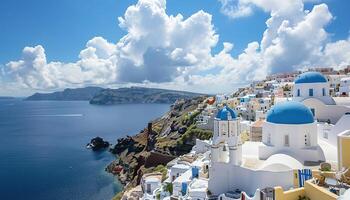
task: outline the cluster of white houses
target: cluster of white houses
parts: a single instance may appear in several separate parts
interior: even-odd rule
[[[206,111],[208,116],[212,116],[212,123],[207,128],[213,129],[213,138],[209,141],[198,140],[191,153],[176,159],[168,164],[168,178],[164,182],[151,176],[148,181],[146,176],[142,186],[149,189],[144,190],[143,199],[218,199],[246,199],[251,200],[272,199],[276,193],[272,192],[271,187],[279,186],[286,190],[302,186],[308,170],[318,169],[321,162],[331,163],[332,169],[340,170],[344,167],[350,167],[350,163],[344,157],[348,156],[350,161],[350,152],[346,156],[338,139],[343,136],[350,137],[350,97],[330,97],[330,86],[325,76],[318,72],[307,72],[296,77],[291,91],[292,97],[279,97],[274,99],[275,105],[271,107],[271,98],[264,97],[267,102],[260,102],[265,116],[260,119],[261,137],[258,141],[242,141],[242,134],[247,127],[235,108],[245,102],[249,96],[243,98],[231,109],[229,104],[224,104],[216,112],[216,106],[209,106]],[[202,124],[209,121],[210,117],[202,119]],[[172,187],[172,192],[167,189],[170,183]]]

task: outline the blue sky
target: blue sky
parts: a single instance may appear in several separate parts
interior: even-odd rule
[[[75,61],[80,51],[88,40],[95,36],[102,36],[112,42],[116,42],[126,33],[118,27],[117,17],[122,16],[129,5],[133,4],[138,1],[132,0],[60,0],[34,0],[30,1],[26,0],[3,0],[0,9],[0,23],[2,31],[0,41],[1,44],[0,49],[1,54],[0,61],[3,64],[11,60],[19,59],[21,50],[26,46],[32,46],[40,44],[45,47],[49,60]],[[173,15],[181,14],[187,17],[200,10],[213,14],[213,19],[216,30],[220,33],[220,40],[234,42],[237,48],[237,52],[243,49],[248,42],[260,39],[262,33],[265,27],[265,21],[268,17],[268,13],[258,12],[253,16],[240,20],[231,20],[220,13],[220,3],[213,0],[191,0],[187,1],[169,0],[167,3],[167,13]]]
[[[8,62],[19,58],[21,50],[26,46],[32,46],[40,44],[45,47],[49,60],[75,61],[80,51],[88,40],[95,36],[102,36],[112,42],[116,42],[126,33],[118,27],[117,17],[122,16],[128,6],[138,1],[134,0],[62,0],[58,1],[54,0],[3,0],[0,9],[0,25],[1,29],[0,46],[0,53],[1,51],[0,63],[4,64]],[[260,40],[262,34],[266,27],[265,22],[269,15],[261,10],[257,10],[252,16],[237,20],[233,20],[220,13],[220,3],[213,0],[188,0],[184,1],[174,0],[167,0],[167,13],[173,15],[180,13],[186,17],[188,17],[199,10],[203,10],[213,15],[213,23],[217,32],[220,34],[220,41],[234,42],[235,46],[234,55],[240,53],[250,41]],[[350,1],[344,1],[328,0],[329,9],[336,17],[332,23],[327,27],[334,40],[343,39],[349,37],[350,23],[350,12],[348,12],[350,5]],[[218,51],[220,45],[214,50]],[[310,3],[305,5],[310,8]]]
[[[116,44],[123,36],[127,35],[128,31],[119,27],[118,17],[123,17],[128,7],[139,2],[135,0],[59,0],[3,0],[0,7],[0,65],[4,66],[11,61],[21,60],[23,47],[34,47],[39,44],[44,48],[47,62],[56,61],[64,63],[77,62],[79,58],[79,53],[85,48],[88,41],[97,36],[104,38],[110,43]],[[229,52],[233,59],[237,59],[252,41],[260,43],[267,28],[265,23],[270,17],[270,11],[255,5],[248,5],[253,8],[253,13],[248,16],[233,18],[222,12],[222,5],[220,1],[212,0],[188,0],[184,1],[174,0],[167,0],[166,5],[166,15],[183,15],[185,20],[201,10],[213,17],[211,23],[219,39],[216,44],[209,46],[213,57],[224,48],[223,42],[233,43],[234,48]],[[350,11],[350,2],[344,1],[327,0],[306,2],[304,8],[311,11],[315,5],[325,3],[333,18],[323,26],[328,36],[321,41],[321,48],[325,48],[326,42],[335,42],[339,40],[348,40],[350,25]],[[226,66],[217,65],[212,68],[204,67],[194,70],[191,75],[204,75],[206,79],[210,78],[208,73],[213,72],[217,73]],[[177,75],[172,75],[166,82],[161,84],[157,80],[149,81],[158,87],[173,87]],[[103,85],[142,83],[150,78],[144,80],[130,81],[113,81]],[[26,90],[30,91],[45,90],[46,88],[29,86]],[[11,82],[12,78],[3,75],[3,82]],[[61,86],[52,86],[50,90],[60,89]],[[192,88],[191,90],[203,91],[203,89]],[[255,78],[251,77],[244,81],[248,81]],[[185,89],[186,85],[178,88]],[[236,79],[233,83],[241,81]],[[83,83],[76,86],[86,85]],[[0,91],[4,94],[9,92]],[[188,85],[194,84],[190,81]],[[235,0],[230,2],[234,4]]]

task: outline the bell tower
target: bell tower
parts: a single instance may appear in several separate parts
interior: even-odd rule
[[[218,112],[214,121],[214,125],[213,142],[211,148],[211,158],[212,162],[220,162],[231,163],[236,165],[240,165],[242,156],[241,155],[242,151],[241,149],[240,130],[240,126],[239,119],[237,119],[236,114],[233,110],[226,105]]]

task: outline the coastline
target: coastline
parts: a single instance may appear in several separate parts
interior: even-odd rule
[[[114,199],[119,199],[125,191],[132,187],[138,185],[143,174],[155,171],[162,171],[168,162],[172,160],[176,157],[185,154],[189,152],[195,143],[195,138],[206,139],[210,138],[212,135],[212,131],[205,131],[197,129],[195,125],[195,117],[202,111],[198,109],[198,105],[204,102],[206,97],[202,96],[186,100],[178,100],[171,106],[168,112],[156,119],[148,123],[148,126],[135,135],[119,138],[117,143],[109,151],[116,156],[116,159],[107,166],[105,170],[110,173],[115,175],[125,188],[120,193],[116,195]]]

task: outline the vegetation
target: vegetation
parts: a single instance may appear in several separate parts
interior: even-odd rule
[[[90,104],[107,105],[112,104],[135,103],[174,103],[178,99],[192,99],[190,98],[201,96],[202,94],[187,92],[162,89],[153,88],[133,87],[128,88],[106,89],[100,91],[90,99]]]
[[[165,187],[165,191],[171,193],[169,194],[173,194],[173,184],[171,183],[167,183],[167,185]]]
[[[159,200],[160,200],[160,193],[159,191],[156,195],[156,199]]]
[[[210,139],[213,136],[213,132],[209,130],[205,130],[198,128],[194,125],[191,125],[187,130],[182,136],[180,139],[180,141],[182,144],[186,142],[187,141],[194,141],[197,137],[197,139],[206,140]]]
[[[154,168],[154,172],[158,172],[162,173],[162,181],[164,181],[167,177],[167,171],[168,173],[166,166],[160,165],[158,165],[158,166]]]

